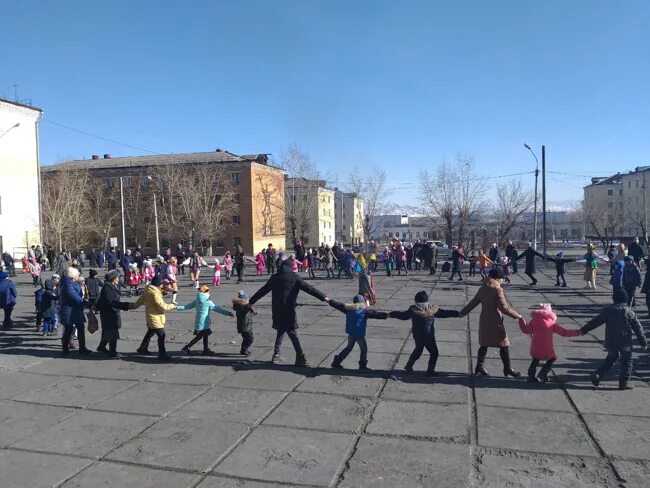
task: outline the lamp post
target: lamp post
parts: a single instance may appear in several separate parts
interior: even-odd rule
[[[119,177],[120,185],[120,191],[121,213],[121,218],[122,240],[122,252],[126,254],[126,250],[125,227],[124,209],[123,186],[123,177],[121,176]]]
[[[153,194],[154,215],[155,221],[156,245],[156,253],[157,257],[160,253],[159,234],[158,214],[157,209],[157,200],[155,191],[154,189]],[[147,176],[147,178],[150,182],[154,179],[150,176]]]
[[[535,179],[534,204],[534,224],[533,249],[537,250],[537,233],[538,221],[537,217],[538,199],[538,186],[539,164],[538,159],[531,147],[525,142],[524,146],[533,156],[536,162]]]
[[[1,132],[0,133],[0,137],[2,137],[4,136],[13,129],[17,128],[20,126],[20,122],[18,122],[12,126]]]

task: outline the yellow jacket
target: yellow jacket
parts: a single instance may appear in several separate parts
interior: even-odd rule
[[[148,285],[142,294],[135,303],[131,304],[130,309],[136,309],[144,305],[146,317],[147,327],[151,329],[160,329],[164,327],[166,321],[165,312],[171,310],[175,309],[175,305],[164,302],[162,292],[159,288],[151,285]]]

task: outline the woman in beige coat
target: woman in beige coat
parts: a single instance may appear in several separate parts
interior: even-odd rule
[[[481,286],[476,295],[460,312],[460,317],[465,316],[481,303],[481,311],[479,325],[479,345],[477,362],[474,374],[486,376],[490,374],[484,369],[484,363],[487,353],[488,347],[499,347],[501,357],[503,364],[503,372],[505,376],[519,377],[521,373],[514,371],[511,367],[509,352],[509,342],[503,322],[503,314],[515,319],[523,318],[520,314],[509,306],[506,300],[504,292],[501,286],[501,280],[505,277],[500,269],[496,268],[490,271],[488,278]]]

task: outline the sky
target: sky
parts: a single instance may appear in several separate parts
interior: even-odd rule
[[[430,1],[332,0],[152,1],[112,0],[108,2],[0,0],[0,46],[0,96],[28,100],[45,111],[40,133],[42,164],[106,153],[116,156],[155,153],[212,151],[219,147],[236,154],[269,153],[276,159],[289,144],[298,144],[336,185],[344,188],[351,169],[383,168],[389,176],[390,200],[400,205],[419,205],[417,187],[420,170],[434,171],[441,161],[470,153],[491,191],[502,175],[529,172],[521,177],[532,189],[535,160],[522,144],[531,144],[541,161],[541,145],[546,145],[548,202],[559,205],[580,199],[589,178],[650,164],[648,137],[650,130],[650,1]],[[93,134],[116,142],[95,138],[76,131]]]

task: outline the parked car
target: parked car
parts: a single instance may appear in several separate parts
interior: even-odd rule
[[[451,251],[448,245],[441,241],[437,240],[430,240],[426,242],[428,243],[426,244],[432,244],[436,247],[439,259],[440,258],[446,258],[451,256]]]

